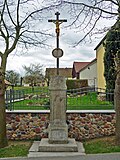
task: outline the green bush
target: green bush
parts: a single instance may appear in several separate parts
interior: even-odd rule
[[[67,89],[75,89],[84,87],[88,87],[88,80],[84,80],[76,79],[74,80],[68,80],[66,81]]]
[[[104,74],[106,82],[106,90],[107,92],[111,92],[114,93],[115,86],[115,82],[117,74],[116,66],[115,62],[115,58],[117,57],[118,52],[120,49],[120,34],[119,30],[118,25],[120,22],[118,21],[114,27],[112,27],[110,31],[107,33],[106,37],[105,46],[104,63],[104,69],[105,67]],[[114,95],[113,93],[112,98],[110,94],[109,94],[106,96],[107,100],[112,101],[114,101]]]

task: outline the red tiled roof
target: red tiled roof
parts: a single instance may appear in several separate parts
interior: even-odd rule
[[[94,59],[86,65],[81,69],[80,68],[79,72],[90,66],[91,64],[97,61],[97,58]]]
[[[79,78],[79,74],[80,70],[90,63],[91,62],[74,62],[73,65],[72,74],[72,78],[76,78],[75,77],[78,79]]]
[[[83,68],[91,62],[74,62],[73,65],[75,69],[76,73],[78,72]]]

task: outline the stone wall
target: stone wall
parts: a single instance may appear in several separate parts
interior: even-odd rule
[[[86,139],[90,139],[98,137],[113,135],[115,134],[115,113],[67,113],[67,121],[69,132],[69,137],[74,138],[79,141],[85,140]],[[13,139],[20,140],[28,139],[41,140],[39,139],[44,138],[48,137],[48,128],[47,130],[49,123],[49,113],[12,113],[12,112],[6,114],[7,129],[7,133],[8,139],[15,140]]]

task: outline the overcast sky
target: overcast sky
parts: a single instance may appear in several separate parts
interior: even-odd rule
[[[75,29],[65,28],[65,26],[69,24],[69,20],[69,16],[67,12],[60,10],[56,9],[54,13],[50,16],[44,20],[43,24],[41,25],[45,28],[49,28],[50,30],[49,32],[54,34],[55,36],[55,24],[51,23],[48,23],[48,19],[54,19],[55,19],[55,15],[53,14],[58,11],[61,13],[60,18],[63,19],[67,19],[68,21],[63,24],[61,24],[60,39],[60,48],[62,48],[64,52],[64,54],[62,58],[60,58],[60,67],[68,67],[72,68],[74,60],[75,61],[82,62],[91,61],[96,57],[96,53],[94,49],[104,36],[103,34],[98,36],[96,35],[90,43],[90,41],[84,42],[75,47],[73,47],[73,44],[80,39],[83,35],[84,34]],[[34,48],[36,47],[30,48],[26,51],[28,52],[23,53],[25,52],[18,48],[17,46],[17,50],[10,54],[8,58],[7,65],[7,70],[14,70],[18,72],[23,75],[24,73],[22,66],[24,65],[28,66],[32,63],[39,63],[44,66],[44,71],[46,67],[47,68],[56,67],[56,57],[55,59],[52,55],[52,51],[55,47],[56,49],[56,38],[54,37],[47,41],[49,42],[46,42],[52,46],[53,47],[47,48],[49,47],[39,48]],[[105,24],[109,26],[114,24],[115,21],[101,21],[103,22],[99,22],[98,26],[103,25]]]

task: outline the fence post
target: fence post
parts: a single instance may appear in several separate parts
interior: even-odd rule
[[[14,86],[12,86],[12,97],[13,95],[12,99],[13,97],[12,102],[12,108],[14,111],[14,101],[15,97]]]
[[[10,89],[10,110],[12,110],[12,89]]]
[[[9,101],[9,98],[8,93],[9,95],[8,90],[6,90],[5,93],[5,97],[6,109],[8,109],[9,103],[8,105]]]

